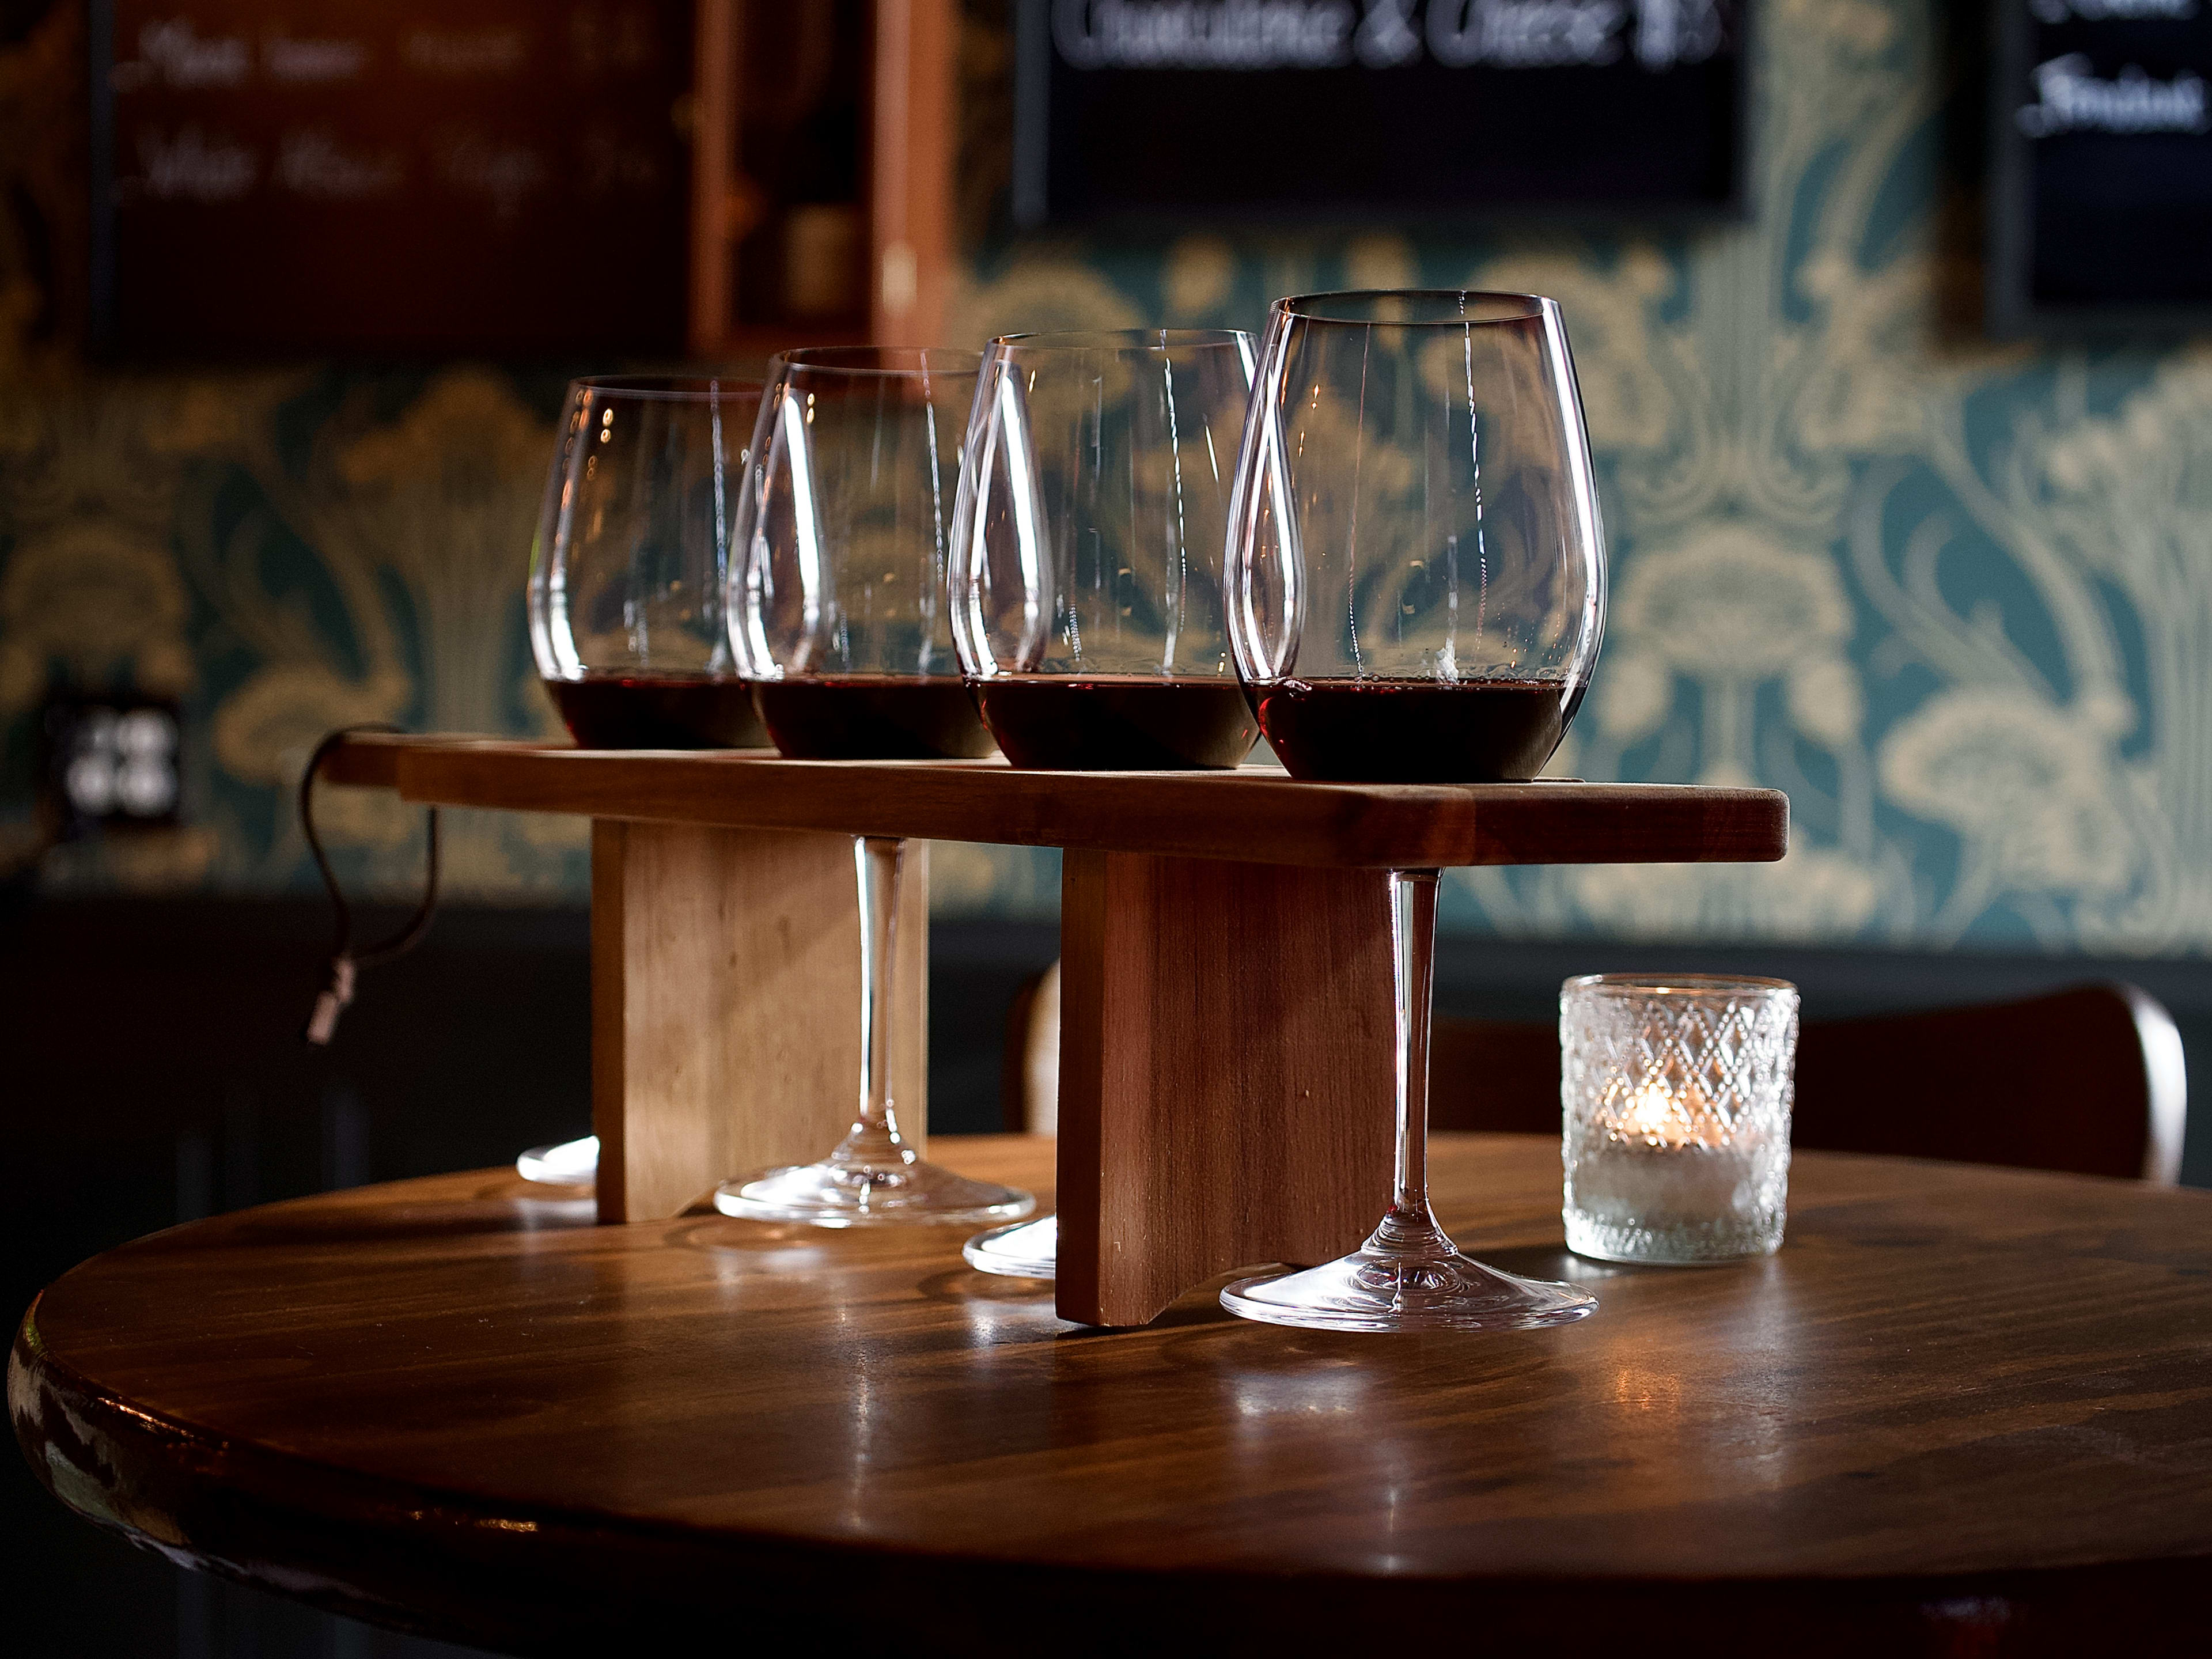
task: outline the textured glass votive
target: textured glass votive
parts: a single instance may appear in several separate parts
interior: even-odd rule
[[[1690,1264],[1773,1253],[1784,1238],[1799,998],[1796,987],[1777,980],[1601,975],[1566,981],[1561,997],[1565,1233],[1569,1249],[1588,1256],[1632,1262]]]

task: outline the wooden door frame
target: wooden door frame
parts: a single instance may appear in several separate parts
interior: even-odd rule
[[[869,162],[864,186],[869,237],[869,338],[883,344],[939,345],[952,270],[956,70],[960,20],[957,0],[876,0],[872,21],[867,113]],[[693,163],[687,331],[691,356],[723,356],[743,344],[732,313],[732,264],[735,243],[751,223],[747,204],[737,200],[736,149],[745,0],[697,0],[692,106]]]

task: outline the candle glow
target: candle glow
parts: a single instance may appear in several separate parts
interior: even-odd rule
[[[1703,1142],[1694,1127],[1703,1099],[1693,1093],[1690,1102],[1680,1102],[1662,1078],[1648,1078],[1630,1097],[1627,1111],[1617,1119],[1617,1130],[1624,1138],[1643,1139],[1647,1145],[1680,1146]]]

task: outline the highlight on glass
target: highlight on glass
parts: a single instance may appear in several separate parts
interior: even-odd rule
[[[1579,393],[1557,304],[1534,295],[1424,290],[1287,298],[1273,306],[1235,480],[1225,574],[1232,652],[1267,737],[1297,778],[1401,782],[1491,782],[1534,778],[1562,738],[1586,687],[1601,633],[1605,586],[1602,535]],[[1271,1323],[1373,1331],[1528,1327],[1581,1318],[1595,1307],[1585,1291],[1504,1273],[1462,1256],[1431,1213],[1426,1190],[1427,1062],[1437,870],[1390,872],[1397,1128],[1390,1210],[1360,1251],[1324,1267],[1241,1280],[1221,1295],[1231,1312]]]
[[[728,606],[731,646],[777,748],[787,757],[824,760],[979,757],[993,748],[957,670],[943,595],[957,465],[957,430],[972,398],[981,358],[974,353],[921,349],[855,348],[795,351],[774,358],[738,497]],[[899,838],[854,837],[863,976],[860,1103],[851,1131],[823,1160],[758,1172],[722,1185],[714,1201],[725,1214],[835,1226],[900,1222],[990,1222],[1016,1220],[1036,1206],[1030,1193],[960,1176],[921,1160],[900,1134],[890,1087],[897,915],[906,847]]]

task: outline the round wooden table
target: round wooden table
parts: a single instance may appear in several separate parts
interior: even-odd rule
[[[1061,1323],[1047,1287],[966,1271],[956,1229],[828,1234],[700,1215],[619,1228],[497,1173],[430,1178],[268,1206],[178,1228],[87,1261],[46,1290],[25,1318],[9,1363],[10,1414],[33,1468],[67,1504],[182,1561],[387,1624],[514,1651],[640,1651],[678,1642],[850,1644],[865,1652],[1370,1648],[1403,1636],[1505,1654],[2197,1651],[2212,1571],[2212,1194],[1994,1169],[1812,1153],[1796,1160],[1789,1244],[1776,1259],[1698,1270],[1607,1268],[1560,1250],[1557,1143],[1517,1136],[1438,1136],[1433,1167],[1443,1219],[1486,1260],[1595,1288],[1595,1316],[1547,1332],[1385,1338],[1297,1332],[1238,1322],[1195,1291],[1150,1328],[1109,1333]],[[956,1168],[1042,1188],[1050,1144],[1013,1137],[938,1143]]]

